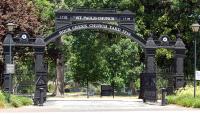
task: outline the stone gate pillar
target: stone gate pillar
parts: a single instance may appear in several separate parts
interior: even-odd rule
[[[12,94],[13,90],[12,79],[12,74],[10,74],[6,73],[6,64],[12,64],[13,58],[13,52],[12,54],[13,50],[13,44],[14,44],[11,32],[10,34],[7,34],[6,37],[3,42],[3,47],[4,61],[4,65],[3,80],[3,91],[7,92],[11,92]],[[11,50],[11,55],[10,53]],[[11,48],[10,46],[11,44]]]
[[[184,86],[185,83],[184,78],[184,66],[185,50],[186,50],[185,45],[183,42],[180,37],[178,37],[176,42],[175,45],[175,69],[174,84],[174,89],[177,89]]]
[[[144,73],[142,73],[141,78],[142,85],[141,86],[143,90],[143,100],[144,102],[149,101],[153,101],[153,102],[157,101],[157,97],[156,80],[156,64],[155,57],[156,49],[156,45],[152,37],[148,38],[145,48],[145,64],[146,64]]]
[[[34,97],[33,102],[34,100],[34,105],[43,105],[44,101],[46,101],[47,84],[47,73],[45,69],[44,58],[45,44],[43,39],[41,38],[37,38],[35,42],[35,48],[34,46],[35,52],[35,83],[36,85]]]

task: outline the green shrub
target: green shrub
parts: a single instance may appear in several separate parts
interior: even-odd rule
[[[0,100],[1,102],[5,102],[6,98],[2,92],[0,90]]]
[[[168,96],[167,99],[168,99],[168,103],[172,104],[176,104],[175,103],[176,96],[170,95],[172,96]]]
[[[19,107],[23,105],[20,99],[16,96],[11,96],[10,101],[11,105],[14,107]]]
[[[1,101],[0,102],[0,109],[3,108],[5,108],[5,102]]]
[[[29,98],[18,96],[13,96],[12,94],[11,99],[11,105],[14,107],[18,107],[27,105],[31,105],[32,104],[32,100]]]
[[[48,92],[53,93],[56,87],[55,88],[55,84],[53,84],[53,81],[52,83],[48,83]]]
[[[29,98],[23,97],[19,97],[19,98],[22,103],[23,106],[24,104],[24,106],[33,104],[32,100]]]
[[[4,93],[0,91],[0,108],[3,108],[7,106],[5,105],[10,105],[14,107],[18,107],[26,105],[31,105],[32,104],[32,100],[30,98],[13,95],[10,95],[10,97],[8,93]],[[9,100],[10,98],[10,102],[8,102]]]
[[[200,98],[196,99],[193,103],[193,106],[192,107],[196,108],[200,108]]]
[[[193,101],[192,103],[193,100],[191,98],[185,97],[180,97],[176,100],[176,104],[181,105],[185,107],[191,107],[193,104],[192,105]]]
[[[176,91],[175,95],[173,95],[167,96],[168,102],[168,103],[173,104],[177,104],[185,107],[189,107],[200,108],[200,95],[198,92],[195,99],[193,96],[193,86],[189,86],[191,85],[187,86],[184,88],[182,88],[177,91]],[[197,87],[197,91],[200,90],[200,87]]]
[[[0,91],[0,108],[5,108],[6,104],[6,98],[4,94],[2,94],[4,93]]]
[[[135,82],[135,87],[136,89],[140,89],[140,78],[138,78]]]

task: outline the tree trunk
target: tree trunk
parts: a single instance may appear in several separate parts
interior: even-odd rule
[[[64,67],[63,69],[64,65],[63,66],[64,62],[63,64],[63,58],[61,54],[60,57],[57,58],[56,63],[56,73],[57,71],[56,75],[57,73],[56,86],[56,96],[63,96],[64,94]]]
[[[64,58],[62,52],[59,51],[58,54],[56,61],[56,77],[55,90],[53,94],[55,96],[64,96]],[[56,43],[58,46],[62,46],[61,38],[57,39]]]
[[[3,67],[4,69],[3,64],[3,51],[2,42],[0,40],[0,90],[3,86]]]
[[[133,96],[134,95],[136,94],[135,84],[134,86],[134,81],[130,81],[130,88]]]

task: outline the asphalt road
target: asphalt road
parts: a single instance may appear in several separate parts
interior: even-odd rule
[[[55,98],[49,98],[45,104],[43,105],[45,106],[28,106],[17,108],[1,109],[0,112],[95,112],[114,111],[118,111],[116,112],[125,111],[189,111],[193,110],[200,111],[200,109],[189,108],[185,108],[180,106],[172,105],[162,106],[161,107],[160,102],[154,103],[143,103],[142,100],[138,99],[99,99],[81,99],[74,100],[76,99]]]

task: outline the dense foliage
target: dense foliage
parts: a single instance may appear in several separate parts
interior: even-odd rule
[[[125,83],[129,84],[131,81],[135,81],[138,77],[142,70],[140,59],[140,53],[141,49],[133,42],[130,39],[124,38],[121,36],[106,33],[100,30],[98,34],[97,31],[82,31],[74,33],[73,37],[62,37],[65,39],[69,38],[68,40],[64,40],[64,46],[66,46],[63,52],[66,52],[66,56],[68,55],[69,59],[66,59],[66,65],[68,68],[66,76],[71,76],[75,82],[79,82],[84,85],[87,81],[87,79],[90,83],[97,84],[102,84],[104,83],[111,84],[113,80],[117,84],[121,85],[121,86]],[[71,47],[68,51],[65,49]]]
[[[39,19],[37,15],[37,13],[33,4],[31,1],[21,0],[1,0],[0,5],[0,28],[0,40],[2,41],[4,34],[5,36],[6,30],[6,24],[11,22],[17,25],[16,31],[15,31],[16,33],[20,31],[26,31],[31,35],[35,35],[38,31],[40,26],[40,22],[37,20]]]

